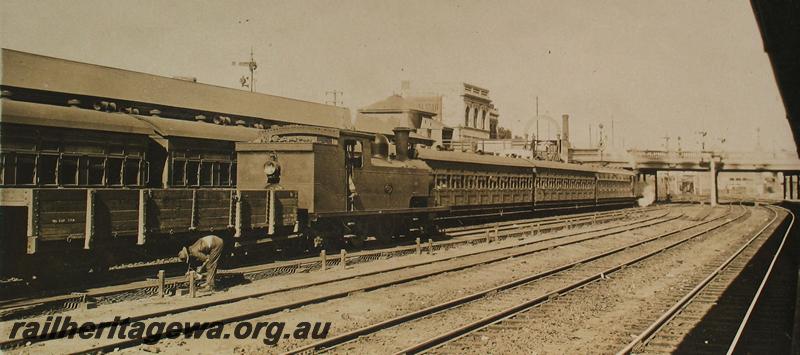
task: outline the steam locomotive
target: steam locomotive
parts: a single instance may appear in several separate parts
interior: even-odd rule
[[[270,243],[288,249],[361,244],[370,237],[381,240],[434,233],[444,222],[485,216],[628,205],[634,202],[634,175],[630,172],[570,164],[438,150],[428,147],[407,128],[397,128],[391,137],[343,129],[291,125],[264,129],[166,118],[18,101],[3,97],[0,127],[0,208],[2,276],[36,274],[50,265],[65,267],[89,266],[98,271],[111,265],[173,254],[182,244],[201,235],[213,233],[228,239],[235,246]]]

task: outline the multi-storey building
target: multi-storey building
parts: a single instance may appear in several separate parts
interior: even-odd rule
[[[409,105],[421,110],[435,113],[434,119],[453,129],[452,141],[472,141],[497,138],[497,127],[499,115],[498,110],[489,96],[489,90],[478,86],[466,83],[437,83],[423,86],[419,89],[412,88],[410,82],[403,81],[401,94]]]

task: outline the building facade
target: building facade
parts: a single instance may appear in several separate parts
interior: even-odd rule
[[[409,105],[417,109],[434,113],[433,119],[453,129],[452,140],[461,142],[476,141],[496,138],[499,117],[499,113],[489,95],[489,90],[478,86],[466,83],[447,83],[425,84],[419,88],[413,87],[409,81],[403,81],[401,95]]]
[[[428,139],[438,143],[451,140],[453,131],[434,118],[436,113],[428,110],[418,109],[416,104],[411,103],[400,95],[393,95],[358,110],[355,123],[355,128],[360,131],[379,133],[389,136],[393,135],[392,130],[397,127],[406,127],[415,129],[412,137]]]

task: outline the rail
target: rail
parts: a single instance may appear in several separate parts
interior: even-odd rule
[[[727,352],[728,355],[733,354],[746,327],[750,319],[751,315],[761,296],[774,267],[783,249],[794,224],[795,220],[795,215],[792,211],[778,206],[791,216],[790,222],[778,248],[774,255],[754,297],[749,306],[745,315]]]
[[[284,355],[304,353],[310,351],[327,350],[344,343],[394,326],[448,310],[452,310],[462,305],[479,300],[496,293],[518,287],[599,259],[657,240],[722,219],[727,215],[723,215],[713,219],[673,230],[653,237],[638,241],[610,250],[601,252],[597,254],[553,268],[517,279],[510,282],[465,296],[402,315],[379,323],[374,324],[298,348],[285,353]],[[486,322],[486,319],[465,326],[436,338],[430,339],[402,351],[399,353],[415,353],[421,350],[437,345],[443,341],[463,335],[465,331],[473,330]],[[488,318],[501,317],[507,315],[502,312]],[[549,295],[542,297],[548,299]]]
[[[702,290],[724,270],[758,238],[762,235],[765,230],[774,223],[778,216],[778,213],[771,209],[774,214],[773,218],[742,246],[684,296],[639,334],[616,354],[619,355],[630,354],[638,347],[642,346],[664,326],[669,322],[683,309],[699,295]]]

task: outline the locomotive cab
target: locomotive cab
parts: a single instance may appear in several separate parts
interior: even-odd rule
[[[381,135],[327,128],[285,126],[267,130],[255,142],[237,143],[239,187],[243,189],[260,189],[273,187],[298,191],[298,215],[307,220],[305,224],[313,240],[345,240],[353,244],[360,244],[367,238],[385,239],[409,234],[409,229],[421,229],[414,222],[429,220],[428,211],[432,203],[429,196],[432,180],[427,163],[412,157],[413,151],[409,146],[409,129],[396,130],[394,155],[390,154],[388,139]],[[280,167],[280,183],[270,183],[264,169],[271,164]]]

